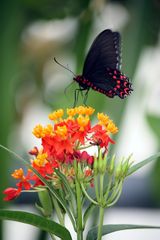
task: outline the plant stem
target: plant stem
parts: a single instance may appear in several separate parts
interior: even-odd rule
[[[102,230],[104,215],[104,206],[103,208],[104,200],[103,191],[104,179],[104,175],[102,172],[100,175],[100,204],[101,204],[99,208],[100,209],[99,212],[99,222],[98,231],[98,235],[97,240],[101,240],[102,234]]]
[[[98,233],[97,240],[101,240],[102,234],[103,221],[104,217],[104,209],[101,205],[99,213],[99,220]]]
[[[112,180],[112,176],[109,176],[108,185],[105,193],[104,196],[105,201],[106,201],[111,190]]]
[[[90,202],[91,202],[96,205],[98,205],[98,202],[97,202],[89,196],[89,195],[85,189],[84,185],[82,184],[84,183],[81,183],[81,187],[84,194],[86,198],[88,198]]]
[[[100,202],[103,203],[103,188],[104,178],[104,174],[100,174]]]
[[[77,225],[76,223],[77,231],[77,240],[83,240],[83,230],[82,215],[82,193],[80,185],[78,178],[78,168],[77,163],[78,162],[74,161],[74,167],[76,174],[75,184],[76,186],[76,191],[77,207]]]
[[[118,200],[121,194],[122,190],[122,182],[121,184],[118,191],[117,195],[113,201],[109,204],[107,204],[107,207],[110,207],[114,205]]]
[[[82,230],[82,212],[81,197],[81,190],[80,185],[77,179],[76,181],[76,185],[77,201],[77,240],[81,240],[83,239]]]
[[[94,145],[86,145],[88,146],[83,146],[76,149],[78,150],[83,150],[93,146]]]
[[[94,178],[95,188],[95,192],[97,201],[98,203],[100,198],[99,195],[99,187],[98,180],[98,176],[97,174]]]

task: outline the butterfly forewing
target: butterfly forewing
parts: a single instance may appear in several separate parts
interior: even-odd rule
[[[91,46],[86,58],[84,65],[83,72],[83,76],[87,78],[88,79],[95,75],[95,73],[100,72],[104,73],[104,69],[108,67],[115,69],[119,69],[120,57],[120,34],[117,32],[111,32],[113,31],[107,29],[100,33],[96,38]]]

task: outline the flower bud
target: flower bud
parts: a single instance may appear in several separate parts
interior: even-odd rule
[[[98,173],[98,161],[96,155],[94,158],[93,170],[94,168],[94,175],[97,175]]]
[[[102,153],[101,149],[100,149],[98,157],[98,171],[99,173],[103,173],[103,161],[104,159],[102,157]]]
[[[132,162],[130,162],[130,160],[132,156],[132,154],[130,155],[129,156],[124,162],[122,167],[123,175],[124,179],[126,177],[129,169],[132,164]]]
[[[117,167],[116,165],[115,176],[115,177],[118,181],[119,180],[122,178],[122,172],[123,174],[122,169],[122,163],[119,163]]]
[[[108,170],[109,174],[112,174],[114,170],[115,166],[115,156],[116,158],[115,153],[112,157],[112,158],[110,162],[110,166],[109,164]]]

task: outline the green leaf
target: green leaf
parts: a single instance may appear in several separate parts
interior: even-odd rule
[[[8,220],[17,221],[23,223],[29,224],[33,226],[37,227],[42,230],[46,231],[51,234],[55,235],[60,238],[66,240],[72,240],[70,233],[66,228],[55,222],[51,220],[49,220],[45,218],[31,213],[20,211],[1,210],[0,211],[0,219],[3,220]]]
[[[68,182],[68,181],[65,175],[61,173],[58,169],[55,169],[56,174],[60,177],[63,183],[66,188],[66,189],[69,194],[69,199],[72,203],[73,208],[75,206],[76,206],[76,202],[74,193]],[[74,211],[76,210],[73,209],[74,214],[76,213]]]
[[[128,176],[132,174],[149,163],[150,163],[154,160],[156,160],[159,156],[160,158],[160,152],[158,152],[158,153],[144,160],[139,163],[134,165],[131,167],[130,168],[127,175]]]
[[[122,224],[118,225],[120,224],[114,225],[115,224],[111,225],[113,224],[109,225],[104,225],[102,228],[102,236],[108,234],[112,233],[113,232],[124,230],[139,229],[160,229],[160,226],[154,226],[138,225]],[[86,240],[95,240],[97,239],[98,227],[95,227],[91,229],[88,233]]]

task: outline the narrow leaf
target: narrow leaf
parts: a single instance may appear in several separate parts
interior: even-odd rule
[[[76,202],[74,193],[68,182],[68,181],[65,175],[61,173],[58,169],[55,169],[56,174],[60,177],[63,183],[66,188],[68,193],[69,193],[70,197],[70,201],[72,202],[72,206],[76,206]],[[75,211],[74,208],[73,210]]]
[[[109,234],[113,232],[124,230],[141,229],[160,229],[160,226],[154,226],[138,225],[122,224],[112,225],[113,224],[109,225],[104,225],[102,228],[102,236],[107,235],[105,234]],[[91,229],[88,233],[86,240],[95,240],[97,239],[98,227],[95,227]]]
[[[154,160],[156,160],[159,156],[160,158],[160,152],[158,152],[158,153],[144,160],[139,163],[134,165],[131,167],[130,168],[127,175],[128,176],[132,174],[149,163],[150,163]]]
[[[64,240],[72,240],[70,233],[66,228],[55,222],[51,220],[49,220],[41,216],[36,215],[31,213],[20,211],[1,210],[0,211],[0,219],[3,220],[10,220],[28,224],[39,228],[39,229],[43,230],[60,238]]]

